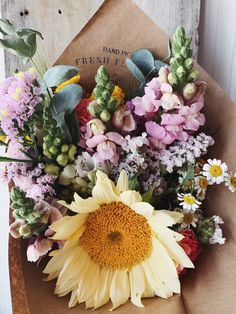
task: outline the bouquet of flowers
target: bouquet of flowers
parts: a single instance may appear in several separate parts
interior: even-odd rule
[[[10,226],[11,236],[27,241],[27,261],[38,263],[49,256],[49,260],[43,272],[48,275],[47,280],[57,279],[55,293],[59,296],[70,294],[69,308],[84,301],[87,308],[99,308],[111,300],[113,310],[130,299],[134,305],[142,307],[142,298],[158,296],[167,299],[175,293],[180,293],[180,278],[204,252],[203,246],[213,244],[225,244],[221,228],[223,221],[219,216],[206,216],[204,201],[208,188],[215,184],[223,184],[233,193],[236,189],[236,173],[231,172],[222,160],[205,158],[208,148],[214,144],[214,135],[217,130],[204,131],[205,117],[202,112],[207,83],[198,80],[198,71],[194,69],[191,47],[191,38],[186,37],[183,27],[177,28],[169,47],[169,65],[163,60],[159,60],[147,49],[136,50],[126,61],[127,68],[140,83],[140,88],[133,90],[124,90],[113,82],[106,67],[100,66],[95,77],[93,91],[85,90],[79,81],[83,75],[77,67],[65,65],[56,65],[46,70],[34,61],[37,54],[36,36],[41,37],[39,32],[29,29],[17,29],[8,21],[0,19],[0,32],[9,38],[0,40],[1,46],[33,63],[34,67],[25,72],[16,71],[13,76],[5,79],[0,86],[0,143],[6,152],[0,158],[2,163],[1,178],[8,183],[12,182],[14,186],[11,190],[11,205],[14,221]]]

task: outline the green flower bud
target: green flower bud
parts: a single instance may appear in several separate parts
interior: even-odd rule
[[[46,164],[44,169],[45,173],[50,174],[54,174],[58,176],[60,172],[60,170],[59,166],[58,166],[54,164]]]
[[[88,109],[89,113],[93,116],[96,116],[98,114],[102,111],[102,106],[97,103],[97,101],[93,101],[88,105]]]
[[[102,105],[103,107],[105,105],[105,101],[102,97],[98,97],[100,98],[97,98],[97,104],[100,105],[100,109]]]
[[[58,147],[54,146],[51,146],[49,149],[49,151],[52,155],[57,156],[59,154],[59,150]]]
[[[87,188],[88,184],[88,182],[82,178],[80,177],[76,177],[74,180],[75,183],[81,188]]]
[[[54,140],[53,145],[58,146],[60,146],[62,143],[62,139],[58,137],[57,136]]]
[[[61,152],[63,153],[67,153],[69,150],[69,145],[65,144],[61,146]]]
[[[77,147],[75,145],[71,144],[70,143],[69,148],[68,157],[70,162],[71,160],[71,162],[75,161],[75,155],[77,152]]]
[[[17,199],[23,197],[24,194],[23,194],[18,188],[14,187],[13,188],[11,191],[11,196],[13,199]]]
[[[215,231],[215,228],[214,223],[211,219],[207,218],[204,218],[201,223],[197,230],[196,235],[198,240],[201,242],[205,244],[209,244],[209,241],[210,239],[213,235]]]
[[[188,80],[194,81],[198,78],[199,74],[200,73],[196,70],[193,70],[188,76]]]
[[[169,73],[167,79],[168,77],[168,81],[171,85],[175,85],[178,84],[178,80],[174,73],[172,72]]]
[[[27,224],[25,225],[21,225],[19,229],[19,234],[24,237],[27,237],[31,235],[32,231],[31,227],[29,227],[31,226]]]
[[[188,57],[189,53],[189,48],[183,47],[182,47],[180,51],[180,54],[186,59]]]
[[[112,82],[108,82],[105,87],[106,89],[107,90],[111,93],[112,92],[114,88],[114,84]]]
[[[187,83],[189,84],[186,84],[183,90],[183,95],[186,100],[187,100],[191,99],[194,94],[195,94],[196,90],[197,89],[196,84],[192,83]]]
[[[191,70],[193,66],[193,59],[191,58],[187,58],[184,63],[184,67],[189,71],[191,71]]]
[[[53,159],[53,155],[49,152],[50,151],[46,149],[46,150],[43,151],[44,155],[50,159]]]
[[[183,66],[179,66],[181,67],[178,67],[176,72],[179,79],[183,79],[185,77],[186,73],[186,71]]]
[[[101,120],[105,122],[108,122],[110,120],[111,116],[111,115],[107,110],[103,110],[101,114],[100,115]]]
[[[111,97],[110,98],[107,104],[106,109],[110,112],[114,112],[119,104],[115,98]]]
[[[34,223],[38,222],[38,221],[41,216],[41,215],[38,211],[34,211],[32,212],[29,214],[28,214],[26,218],[28,222],[33,224]]]
[[[59,155],[58,155],[56,160],[60,166],[65,167],[67,165],[68,161],[68,156],[65,154],[61,154]]]

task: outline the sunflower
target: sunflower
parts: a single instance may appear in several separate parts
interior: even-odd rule
[[[125,171],[122,171],[116,185],[101,171],[96,172],[97,179],[96,184],[92,191],[92,197],[85,199],[75,194],[75,201],[68,205],[64,201],[59,202],[78,214],[71,216],[66,216],[49,226],[55,232],[53,239],[66,241],[62,248],[51,253],[52,257],[43,272],[48,274],[48,280],[57,278],[55,294],[63,296],[71,292],[69,307],[73,307],[78,303],[85,302],[87,308],[97,308],[105,304],[111,299],[114,309],[124,303],[130,298],[133,304],[142,307],[141,298],[159,296],[163,298],[169,298],[175,293],[180,293],[180,284],[176,268],[180,265],[189,268],[195,267],[177,242],[184,237],[168,228],[179,221],[184,216],[180,213],[163,210],[155,211],[149,203],[143,202],[140,193],[128,189],[128,177]]]

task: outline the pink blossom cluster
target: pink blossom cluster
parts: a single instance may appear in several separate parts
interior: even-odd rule
[[[198,130],[200,126],[204,125],[205,121],[204,114],[200,112],[204,105],[204,97],[206,84],[203,82],[199,82],[191,84],[187,84],[181,94],[175,91],[174,91],[172,86],[167,82],[167,76],[169,72],[168,67],[162,67],[158,77],[153,79],[146,85],[144,90],[145,94],[141,97],[136,97],[131,101],[134,107],[134,111],[135,115],[144,118],[146,131],[149,136],[150,144],[155,148],[162,149],[174,142],[175,140],[186,141],[190,135]]]
[[[0,129],[7,135],[9,139],[16,137],[19,133],[19,129],[23,129],[25,124],[35,111],[35,106],[41,102],[40,92],[40,88],[35,85],[36,79],[36,73],[28,71],[26,72],[20,72],[11,77],[6,78],[0,85]]]

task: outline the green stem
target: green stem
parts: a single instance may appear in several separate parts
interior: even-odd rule
[[[11,158],[2,156],[0,156],[0,162],[17,162],[21,163],[19,162],[26,163],[31,163],[34,161],[30,160],[24,160]]]
[[[7,147],[8,145],[4,142],[0,140],[0,145]]]

